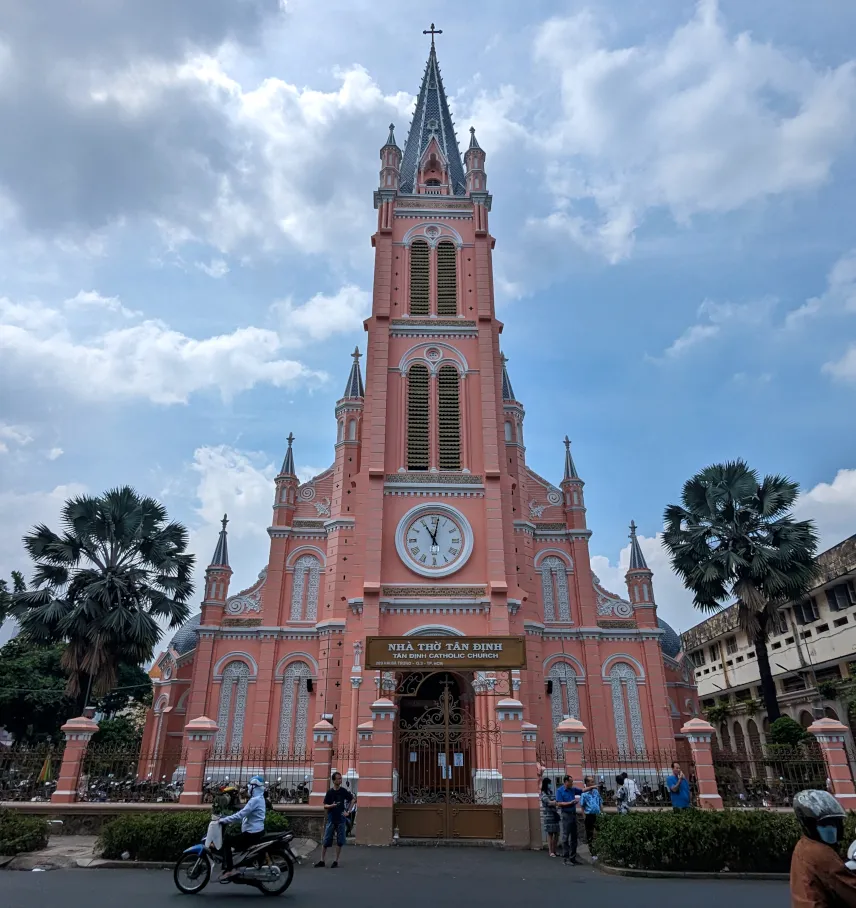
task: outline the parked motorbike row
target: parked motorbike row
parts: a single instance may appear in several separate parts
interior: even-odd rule
[[[149,776],[141,778],[131,774],[124,778],[118,779],[111,773],[97,778],[82,777],[78,785],[79,799],[87,802],[162,803],[178,802],[183,786],[183,781],[168,781],[165,775],[158,780]]]

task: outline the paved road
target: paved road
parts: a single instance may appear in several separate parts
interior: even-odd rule
[[[347,848],[340,869],[314,869],[307,862],[297,868],[293,884],[279,903],[292,908],[317,908],[324,905],[351,908],[452,908],[453,904],[466,908],[537,908],[541,906],[577,904],[583,908],[613,908],[627,904],[637,908],[663,908],[670,905],[690,905],[694,908],[790,908],[788,885],[775,882],[705,881],[629,879],[602,874],[587,866],[567,867],[543,854],[474,848],[423,848],[373,849]],[[201,906],[203,902],[178,894],[169,871],[109,870],[73,870],[46,872],[0,872],[0,908],[43,908],[60,905],[64,908],[140,908]],[[253,903],[261,908],[265,898],[258,892],[241,887],[221,886],[214,882],[198,897],[222,908]]]

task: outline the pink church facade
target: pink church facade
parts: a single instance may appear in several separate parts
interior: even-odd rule
[[[526,666],[508,672],[504,682],[492,671],[456,672],[451,688],[477,724],[489,728],[500,714],[517,716],[526,744],[550,750],[562,742],[556,728],[568,715],[583,723],[586,744],[629,754],[674,750],[680,727],[697,713],[696,691],[676,633],[657,617],[653,580],[632,527],[626,597],[605,590],[591,571],[584,487],[567,442],[556,454],[561,481],[554,484],[526,466],[523,403],[516,399],[499,342],[502,324],[496,319],[485,155],[471,129],[469,147],[460,155],[433,45],[407,140],[400,150],[392,128],[380,156],[372,314],[366,322],[365,382],[357,352],[331,422],[336,457],[330,468],[302,485],[295,474],[292,437],[274,487],[269,551],[258,557],[264,568],[255,583],[240,592],[232,592],[225,521],[207,574],[201,612],[177,633],[157,662],[154,705],[147,722],[144,750],[154,754],[181,740],[187,722],[205,716],[216,722],[215,753],[254,747],[295,754],[325,748],[347,755],[338,767],[359,787],[361,808],[375,799],[382,840],[415,752],[403,746],[405,679],[365,667],[366,639],[373,637],[523,637]],[[489,761],[491,777],[507,798],[510,779],[505,745],[490,748],[478,745],[465,766],[475,776]],[[427,683],[418,709],[430,712],[439,689]],[[447,770],[422,780],[442,789]],[[379,728],[391,721],[389,741],[381,749]]]

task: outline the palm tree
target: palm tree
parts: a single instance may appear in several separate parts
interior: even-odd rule
[[[799,485],[781,476],[767,476],[759,482],[758,474],[741,460],[708,466],[685,483],[682,493],[682,505],[670,505],[665,511],[664,545],[670,553],[672,566],[694,596],[694,606],[705,612],[717,612],[725,603],[736,599],[740,624],[756,648],[763,698],[770,723],[776,720],[780,713],[766,645],[772,613],[782,605],[806,596],[816,574],[817,535],[812,521],[796,521],[789,512],[799,494]]]
[[[97,698],[110,692],[115,685],[120,663],[138,665],[151,659],[162,634],[162,623],[173,629],[185,622],[189,614],[188,600],[192,596],[194,556],[186,552],[188,532],[180,523],[168,522],[164,506],[126,486],[110,490],[100,497],[82,496],[67,500],[61,513],[62,534],[55,533],[45,525],[35,526],[23,541],[35,565],[30,591],[15,594],[13,610],[25,639],[42,643],[67,641],[61,663],[68,674],[67,692],[85,706],[90,690]]]
[[[12,571],[11,575],[13,588],[10,592],[6,579],[0,579],[0,625],[1,627],[5,620],[11,612],[15,595],[26,591],[26,584],[22,573],[18,571]]]

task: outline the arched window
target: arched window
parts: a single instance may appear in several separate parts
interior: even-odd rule
[[[337,441],[339,442],[343,441],[344,433],[344,420],[339,420],[338,424],[337,437]]]
[[[510,421],[505,421],[504,426],[505,440],[508,444],[513,441],[513,436],[512,425]]]
[[[415,316],[429,316],[429,245],[423,241],[416,241],[411,245],[410,272],[410,315]]]
[[[357,436],[357,419],[351,419],[349,423],[348,432],[348,438],[352,441],[356,440]]]
[[[307,729],[309,710],[309,693],[306,680],[311,676],[311,669],[305,662],[297,661],[289,664],[283,676],[282,698],[278,739],[278,748],[280,753],[303,754],[306,749]]]
[[[457,316],[457,288],[456,265],[457,251],[455,245],[450,242],[441,242],[437,248],[437,312],[439,316]]]
[[[290,615],[290,620],[294,621],[307,620],[316,620],[321,565],[319,559],[313,555],[306,554],[299,557],[294,564],[292,593]]]
[[[741,726],[739,722],[735,720],[733,724],[735,751],[741,755],[747,753],[745,737]]]
[[[410,369],[408,375],[408,407],[407,462],[409,470],[428,470],[430,454],[429,435],[429,375],[427,366],[421,363],[416,363]]]
[[[438,420],[439,466],[440,470],[459,470],[461,465],[461,430],[460,407],[460,377],[458,371],[452,366],[445,365],[440,368],[438,376]]]
[[[245,662],[236,660],[227,664],[223,670],[217,719],[219,729],[215,738],[215,751],[222,753],[227,751],[233,753],[241,750],[246,712],[246,706],[250,669]]]
[[[560,740],[555,730],[564,718],[568,716],[579,719],[580,715],[576,673],[570,664],[563,662],[556,662],[549,671],[548,678],[552,682],[551,701],[551,717],[556,747],[560,746]]]
[[[540,567],[542,582],[542,593],[545,621],[552,621],[571,622],[570,613],[569,592],[567,578],[567,566],[563,560],[556,556],[547,556],[541,562]]]
[[[638,753],[643,752],[645,748],[643,723],[639,698],[637,675],[629,664],[617,661],[609,671],[616,738],[619,750],[629,754],[631,740],[633,749]],[[628,738],[628,717],[630,726]]]

